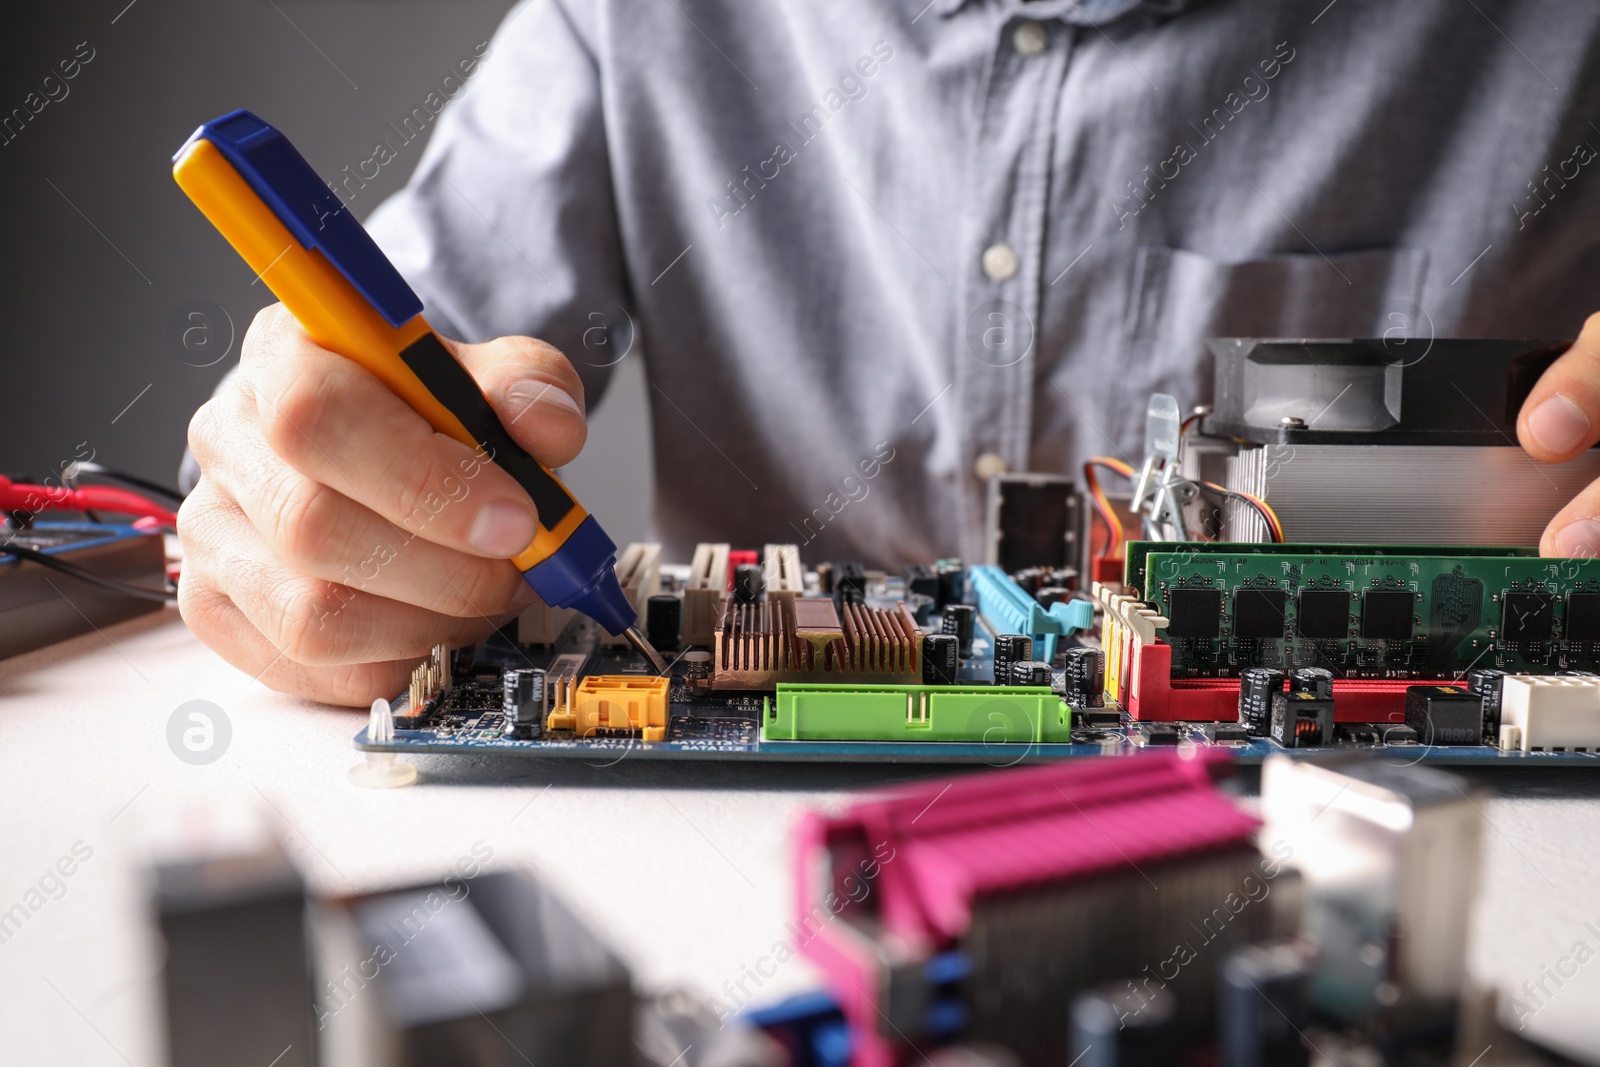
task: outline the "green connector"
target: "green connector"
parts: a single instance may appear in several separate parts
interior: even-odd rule
[[[909,741],[943,741],[989,743],[1070,742],[1071,712],[1069,706],[1045,686],[963,686],[811,684],[778,683],[776,701],[764,709],[762,740]]]

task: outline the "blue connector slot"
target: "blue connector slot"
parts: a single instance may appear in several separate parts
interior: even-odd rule
[[[979,612],[996,634],[1025,634],[1033,637],[1035,658],[1045,662],[1053,662],[1058,637],[1091,628],[1093,621],[1093,604],[1085,600],[1060,601],[1047,610],[997,566],[979,565],[968,570],[968,586]]]

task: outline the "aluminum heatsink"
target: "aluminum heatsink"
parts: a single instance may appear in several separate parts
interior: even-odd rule
[[[1212,409],[1185,447],[1185,470],[1265,499],[1280,516],[1288,541],[1383,544],[1535,546],[1551,517],[1600,474],[1600,452],[1593,451],[1561,465],[1539,464],[1516,447],[1517,415],[1538,379],[1569,345],[1566,341],[1388,337],[1350,340],[1219,338],[1207,342],[1215,362]],[[1265,541],[1264,523],[1249,508],[1228,505],[1220,533],[1230,540]]]
[[[1600,476],[1600,452],[1590,452],[1563,464],[1540,464],[1515,446],[1469,446],[1270,444],[1243,447],[1225,462],[1227,488],[1263,497],[1277,513],[1291,542],[1536,546],[1548,521],[1581,490]],[[1228,508],[1223,533],[1228,540],[1263,541],[1267,536],[1261,519],[1248,507]]]

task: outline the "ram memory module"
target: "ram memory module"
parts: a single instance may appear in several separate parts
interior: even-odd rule
[[[1544,558],[1525,548],[1134,542],[1128,546],[1126,583],[1168,623],[1156,636],[1172,647],[1172,678],[1233,677],[1247,667],[1324,667],[1340,678],[1460,678],[1473,666],[1533,674],[1600,669],[1600,559]]]

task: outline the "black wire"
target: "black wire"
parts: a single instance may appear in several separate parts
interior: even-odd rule
[[[110,590],[144,599],[163,602],[176,601],[177,595],[174,590],[158,589],[102,575],[35,549],[13,543],[0,546],[0,555],[9,554],[35,562],[75,578]]]
[[[92,474],[108,480],[121,482],[149,493],[155,494],[180,503],[184,500],[184,495],[175,489],[141,477],[112,469],[90,460],[73,464],[77,472]]]

